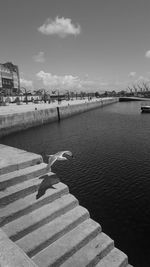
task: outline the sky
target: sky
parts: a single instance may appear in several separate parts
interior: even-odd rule
[[[142,83],[143,80],[149,83],[150,77],[150,0],[61,0],[0,0],[0,62],[3,63],[10,61],[18,66],[20,71],[20,78],[22,86],[32,89],[44,88],[50,91],[54,89],[78,91],[89,91],[122,90],[133,84]]]

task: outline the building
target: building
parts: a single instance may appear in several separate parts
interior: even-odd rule
[[[5,96],[10,95],[15,95],[19,94],[20,88],[20,84],[19,71],[18,66],[14,65],[10,62],[6,62],[8,63],[3,63],[5,64],[0,63],[0,93]]]

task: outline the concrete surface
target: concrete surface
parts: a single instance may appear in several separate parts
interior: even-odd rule
[[[4,174],[0,176],[0,190],[6,189],[5,188],[13,185],[33,178],[45,174],[47,165],[48,164],[42,163],[37,165],[27,167],[24,169],[19,169],[19,170]]]
[[[88,210],[80,206],[78,201],[74,196],[70,194],[67,186],[59,181],[59,180],[52,172],[48,177],[46,168],[47,164],[43,163],[41,156],[27,152],[14,149],[6,146],[1,146],[4,153],[5,164],[1,164],[0,189],[0,267],[32,267],[39,266],[37,267],[60,266],[65,267],[69,266],[76,267],[94,266],[101,267],[131,267],[128,263],[128,257],[122,252],[114,247],[114,241],[102,232],[101,225],[91,219]],[[15,160],[11,158],[10,154],[10,150],[15,152]],[[10,166],[18,166],[15,170],[8,168],[6,163]],[[12,171],[3,174],[5,169]],[[30,163],[26,164],[28,158],[30,158]]]
[[[39,164],[44,161],[43,160],[41,156],[33,153],[27,153],[26,151],[22,150],[12,147],[7,146],[0,144],[0,175],[3,174],[7,173],[20,169],[37,164]]]
[[[16,247],[15,243],[10,240],[4,232],[0,229],[0,266],[3,267],[38,267],[32,260],[28,258],[26,254],[17,246]]]
[[[104,101],[108,99],[112,99],[111,97],[109,98],[100,98],[102,99],[97,98],[93,98],[93,99],[89,101],[87,99],[83,99],[81,101],[80,99],[74,100],[70,100],[68,101],[64,100],[60,103],[62,104],[58,104],[58,101],[56,101],[53,103],[47,104],[49,103],[41,103],[37,104],[31,103],[25,104],[24,102],[22,105],[10,104],[6,106],[0,106],[0,116],[3,115],[10,115],[14,114],[27,112],[30,111],[35,111],[35,108],[37,108],[37,110],[41,110],[53,108],[56,108],[57,106],[62,107],[70,105],[76,105],[80,104],[96,102],[100,101]]]
[[[92,109],[97,108],[113,103],[118,102],[118,98],[105,98],[103,99],[93,99],[90,101],[84,100],[64,101],[59,105],[55,103],[53,104],[31,104],[18,106],[16,105],[11,106],[0,107],[0,137],[19,131],[42,124],[49,123],[63,119]],[[59,117],[58,115],[59,112]]]

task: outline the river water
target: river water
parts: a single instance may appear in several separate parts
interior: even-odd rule
[[[89,111],[73,117],[63,120],[59,123],[54,123],[27,130],[1,139],[1,143],[34,152],[42,155],[46,162],[46,154],[52,154],[62,150],[69,150],[73,152],[75,158],[62,162],[57,162],[53,167],[53,171],[56,172],[61,181],[68,185],[71,193],[77,197],[81,205],[88,209],[92,218],[101,224],[103,231],[113,239],[115,240],[115,246],[122,250],[128,255],[130,264],[132,264],[136,267],[150,267],[150,261],[149,245],[150,237],[150,114],[141,114],[140,109],[141,102],[126,102],[113,104],[105,107]]]

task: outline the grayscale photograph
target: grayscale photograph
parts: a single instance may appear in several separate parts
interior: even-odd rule
[[[0,267],[150,267],[150,251],[149,247],[150,233],[150,0],[18,0],[0,0]]]

